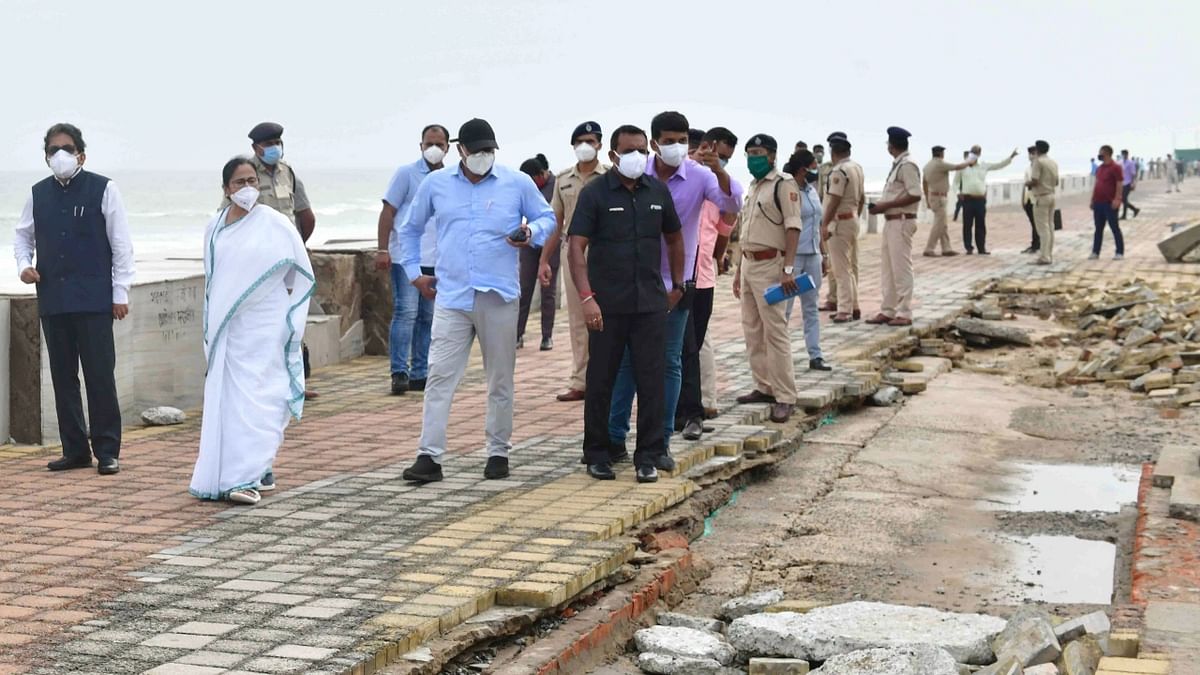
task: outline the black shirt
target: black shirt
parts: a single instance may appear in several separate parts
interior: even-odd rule
[[[681,224],[668,188],[656,178],[643,175],[631,191],[622,184],[616,169],[607,172],[602,179],[590,181],[580,192],[568,235],[588,237],[588,280],[603,313],[636,313],[660,311],[668,310],[667,293],[662,280],[661,266],[662,234],[681,231]]]

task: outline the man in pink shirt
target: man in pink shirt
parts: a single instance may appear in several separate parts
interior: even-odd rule
[[[681,391],[676,413],[675,424],[686,440],[697,440],[702,436],[705,413],[702,396],[700,352],[705,340],[708,324],[712,314],[716,274],[716,260],[723,257],[736,218],[736,214],[722,214],[718,206],[710,201],[705,201],[700,210],[698,249],[696,265],[696,289],[684,344]],[[737,137],[725,127],[714,127],[704,134],[692,129],[688,134],[692,154],[704,143],[711,145],[723,164],[731,159],[737,146]]]

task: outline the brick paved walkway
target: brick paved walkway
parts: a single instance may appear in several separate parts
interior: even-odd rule
[[[392,656],[495,605],[553,606],[608,573],[632,554],[632,543],[620,534],[685,498],[695,486],[681,475],[647,486],[634,484],[629,469],[614,483],[591,482],[580,471],[581,406],[553,401],[565,383],[570,356],[561,320],[559,348],[551,352],[519,351],[512,478],[502,481],[482,480],[484,386],[478,361],[473,363],[455,401],[445,482],[421,488],[403,483],[398,474],[414,457],[420,422],[420,396],[388,397],[386,360],[369,357],[317,373],[313,385],[323,396],[307,408],[304,422],[291,426],[276,465],[280,489],[254,508],[199,502],[186,493],[198,440],[198,420],[171,429],[129,431],[119,477],[101,477],[92,472],[47,473],[43,465],[58,449],[0,448],[0,672],[207,673],[342,672],[382,651]],[[797,372],[806,400],[818,405],[866,389],[879,377],[848,367],[918,330],[944,322],[962,307],[973,284],[997,276],[1033,277],[1050,273],[1016,252],[1027,244],[1029,227],[1021,211],[995,208],[988,219],[996,254],[990,257],[918,258],[915,329],[876,328],[859,323],[822,327],[827,356],[840,367],[830,374],[809,373],[797,327]],[[1060,235],[1060,260],[1052,271],[1074,270],[1091,275],[1167,272],[1152,243],[1165,236],[1165,222],[1200,210],[1188,195],[1166,197],[1146,182],[1144,215],[1126,225],[1127,261],[1111,263],[1111,239],[1103,261],[1085,262],[1093,228],[1082,196],[1062,199],[1068,229]],[[724,278],[710,332],[717,346],[723,416],[715,421],[718,431],[696,444],[672,443],[684,469],[701,470],[716,452],[737,452],[746,438],[770,431],[757,424],[761,409],[731,405],[733,395],[750,387],[738,312]],[[878,305],[878,234],[862,239],[862,306],[868,316]],[[923,224],[917,236],[919,250],[929,227]]]

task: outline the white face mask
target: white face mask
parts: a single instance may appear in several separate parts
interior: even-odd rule
[[[647,155],[637,151],[631,151],[618,157],[617,169],[620,174],[634,181],[644,175],[647,164]]]
[[[659,155],[666,164],[673,167],[679,167],[687,156],[689,146],[685,143],[675,143],[677,144],[663,145],[659,146]]]
[[[467,169],[476,175],[482,176],[487,174],[491,169],[495,160],[495,153],[491,151],[482,151],[484,152],[473,153],[467,156],[464,160]]]
[[[585,143],[579,143],[574,149],[578,161],[584,163],[593,161],[597,155],[597,151],[591,144]]]
[[[446,153],[441,147],[435,145],[431,145],[424,150],[422,154],[423,158],[431,165],[436,165],[442,162]]]
[[[49,166],[56,177],[61,180],[65,180],[71,178],[75,173],[79,167],[78,157],[60,149],[48,159]]]
[[[249,211],[257,204],[260,192],[257,188],[250,186],[246,186],[229,196],[232,202],[244,210]]]

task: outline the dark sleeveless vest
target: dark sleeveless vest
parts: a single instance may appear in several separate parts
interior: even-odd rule
[[[112,253],[102,208],[103,196],[110,179],[87,171],[80,171],[65,187],[52,176],[34,185],[32,190],[34,226],[36,245],[36,267],[41,279],[37,287],[40,316],[73,313],[112,313]]]

